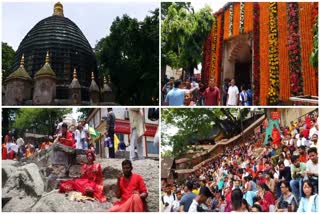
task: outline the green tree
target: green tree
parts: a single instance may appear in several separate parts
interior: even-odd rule
[[[184,7],[182,7],[175,3],[174,3],[169,6],[167,14],[162,22],[161,43],[161,59],[162,67],[168,65],[174,68],[182,68],[190,76],[192,72],[202,60],[202,56],[203,44],[207,36],[211,30],[212,23],[214,19],[211,8],[207,6],[203,8],[198,12],[194,12],[192,7],[188,10]],[[167,5],[163,4],[165,8]]]
[[[151,16],[147,16],[144,20],[140,22],[136,19],[132,18],[127,15],[121,17],[116,17],[110,28],[110,34],[98,42],[95,49],[98,65],[98,70],[101,75],[109,74],[111,78],[113,92],[115,93],[116,100],[119,104],[132,105],[143,105],[158,104],[159,77],[158,79],[159,59],[159,9],[151,12]]]
[[[162,109],[161,120],[162,118],[162,140],[161,142],[162,146],[168,146],[172,148],[172,153],[176,157],[180,157],[184,155],[190,149],[193,144],[197,143],[197,139],[203,139],[209,136],[210,131],[212,130],[214,125],[225,128],[226,137],[230,138],[237,134],[241,133],[241,128],[242,120],[247,116],[251,109],[223,109],[211,108],[182,109],[172,108],[170,109]],[[170,133],[173,128],[174,127],[178,128],[178,132],[174,134]]]
[[[79,116],[78,120],[84,118],[86,119],[89,115],[90,113],[93,109],[91,108],[80,108],[76,111],[79,112],[83,113]]]
[[[15,120],[16,116],[19,111],[19,109],[15,108],[14,109],[8,108],[3,108],[2,111],[2,134],[3,140],[8,131],[12,129],[12,126]]]
[[[183,8],[189,11],[190,12],[194,13],[194,10],[192,6],[191,7],[191,2],[161,2],[161,20],[164,20],[166,17],[167,16],[169,7],[173,4],[176,4],[176,9],[179,10],[182,8]]]
[[[15,120],[15,121],[12,127],[13,128],[17,129],[18,133],[18,134],[23,135],[26,131],[26,130],[37,133],[38,134],[43,134],[52,135],[55,131],[54,129],[56,121],[60,118],[67,114],[72,112],[72,108],[22,108],[17,114]]]
[[[12,65],[13,65],[14,61],[15,52],[11,46],[10,46],[6,43],[2,42],[2,65],[3,77],[4,78],[8,76],[8,74],[7,74]]]

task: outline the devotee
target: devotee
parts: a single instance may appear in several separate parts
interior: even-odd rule
[[[58,134],[58,135],[55,140],[54,143],[59,143],[64,145],[67,146],[74,148],[75,148],[74,138],[72,134],[68,129],[68,127],[66,123],[63,123],[61,127],[61,134]]]
[[[219,88],[215,86],[214,81],[214,79],[210,79],[209,83],[209,87],[203,92],[204,101],[204,105],[209,106],[219,106],[220,104],[220,92]]]
[[[277,199],[276,203],[275,207],[276,205],[275,211],[278,212],[295,212],[298,206],[298,204],[297,200],[293,194],[292,194],[289,182],[285,181],[282,181],[280,184],[281,191],[281,195],[279,199]]]
[[[193,187],[193,183],[191,182],[187,182],[186,185],[186,191],[184,195],[182,197],[180,203],[180,212],[188,212],[188,211],[193,200],[193,198],[194,200],[196,196],[197,195],[192,192]]]
[[[165,189],[166,188],[165,192],[166,191],[165,195],[162,195],[161,197],[161,201],[164,207],[164,212],[171,212],[172,210],[173,203],[176,199],[176,194],[171,191],[172,187],[170,184],[166,184],[166,185]]]
[[[73,191],[81,192],[84,196],[86,196],[94,198],[100,202],[104,202],[107,200],[106,197],[103,192],[103,177],[101,167],[102,166],[98,163],[94,163],[95,159],[95,155],[93,151],[87,149],[86,154],[87,160],[87,164],[82,164],[81,170],[81,174],[80,178],[75,179],[61,182],[59,185],[59,192],[62,193]]]
[[[188,212],[203,212],[205,211],[200,205],[205,203],[208,198],[212,198],[213,196],[213,195],[209,189],[208,187],[204,186],[200,188],[200,192],[192,202],[189,208]]]
[[[184,97],[184,106],[195,106],[196,105],[194,101],[192,99],[192,94],[189,92],[185,92]]]
[[[309,160],[307,161],[306,166],[305,177],[306,175],[314,187],[315,193],[318,193],[318,186],[319,168],[318,159],[317,148],[315,147],[311,148],[308,151]]]
[[[122,163],[122,167],[123,175],[122,173],[118,176],[116,196],[122,200],[115,202],[113,207],[112,207],[107,211],[111,212],[146,212],[146,205],[145,200],[148,195],[147,189],[145,183],[143,179],[140,175],[132,173],[132,162],[129,160],[124,160]]]
[[[106,122],[106,136],[110,138],[109,151],[109,158],[115,158],[115,153],[114,136],[115,120],[116,120],[115,115],[111,107],[107,109],[108,112]]]
[[[139,108],[130,108],[128,109],[129,113],[129,116],[131,132],[130,149],[130,160],[132,161],[136,158],[135,155],[135,146],[137,149],[137,159],[144,159],[143,152],[143,144],[142,139],[145,132],[145,120],[143,112],[143,109]]]
[[[311,182],[307,180],[303,182],[302,186],[303,190],[302,195],[297,212],[308,212],[306,213],[314,212],[318,212],[319,208],[319,201],[318,194],[316,194],[313,186]]]
[[[298,156],[294,155],[295,156],[292,156],[291,160],[293,164],[291,166],[291,175],[292,179],[290,182],[290,186],[292,190],[293,193],[297,199],[298,200],[300,200],[302,192],[302,188],[303,176],[306,169],[306,167],[305,163],[301,162],[300,161]]]
[[[235,80],[233,79],[230,81],[230,85],[228,89],[227,102],[227,106],[237,106],[238,104],[239,96],[239,92],[238,88],[235,84]]]

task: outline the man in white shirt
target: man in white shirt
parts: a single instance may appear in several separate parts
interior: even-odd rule
[[[309,132],[309,139],[311,139],[314,134],[318,134],[318,123],[313,123],[315,122],[311,121],[312,127]]]
[[[166,194],[161,197],[161,198],[164,208],[163,212],[171,212],[172,207],[174,202],[176,198],[176,195],[175,194],[171,192],[171,185],[169,184],[167,184],[165,188]]]
[[[194,199],[193,200],[192,204],[191,204],[189,209],[188,212],[201,212],[205,211],[201,206],[201,204],[204,204],[207,200],[209,198],[213,198],[213,195],[208,187],[204,186],[200,188],[200,194]]]
[[[228,89],[227,102],[227,106],[236,106],[238,105],[239,95],[239,90],[237,86],[235,85],[235,81],[233,78],[230,83],[231,84]]]
[[[306,170],[305,172],[309,179],[313,185],[315,189],[315,192],[318,192],[318,186],[319,166],[318,161],[317,148],[315,147],[308,149],[308,153],[309,159],[306,164]]]

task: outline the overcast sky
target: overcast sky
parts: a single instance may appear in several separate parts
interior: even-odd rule
[[[148,1],[134,1],[126,0],[110,1],[106,0],[105,2],[88,2],[61,1],[64,8],[64,16],[72,20],[82,31],[88,40],[91,46],[94,47],[97,41],[109,34],[109,29],[114,19],[118,16],[122,16],[123,14],[127,14],[131,17],[137,18],[139,20],[143,20],[148,15],[150,15],[149,11],[159,8],[159,2],[150,0]],[[48,1],[44,2],[2,2],[2,41],[6,42],[16,50],[24,37],[35,24],[39,22],[39,21],[52,15],[55,1]]]

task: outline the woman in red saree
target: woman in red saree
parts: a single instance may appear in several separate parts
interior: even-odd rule
[[[106,198],[103,192],[103,177],[101,167],[102,166],[98,163],[94,163],[95,157],[94,153],[92,150],[88,150],[86,154],[87,156],[88,164],[83,164],[81,170],[81,177],[76,179],[65,181],[60,183],[60,185],[59,192],[62,193],[70,191],[76,191],[80,192],[84,195],[86,196],[93,197],[99,201],[100,202],[105,202]]]
[[[280,132],[276,126],[277,125],[274,125],[272,130],[272,134],[273,144],[278,146],[279,147],[281,143],[281,136]]]

